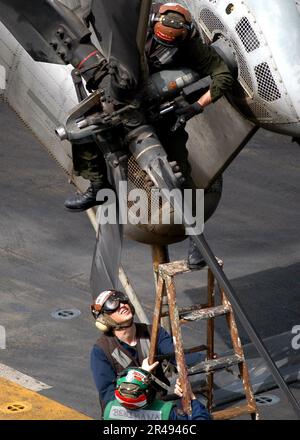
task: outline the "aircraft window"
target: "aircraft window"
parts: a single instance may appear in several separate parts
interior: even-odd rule
[[[249,21],[246,17],[243,17],[239,22],[236,27],[236,30],[245,48],[248,53],[251,52],[260,47],[260,43]]]
[[[260,64],[255,67],[255,72],[258,84],[258,93],[260,97],[269,102],[271,102],[281,98],[281,94],[276,84],[269,66],[266,62]]]

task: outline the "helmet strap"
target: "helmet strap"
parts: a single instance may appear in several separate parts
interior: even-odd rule
[[[133,321],[133,317],[128,320],[122,323],[123,324],[119,324],[115,323],[112,327],[112,330],[118,330],[116,331],[121,330],[128,328],[132,326],[134,319]]]

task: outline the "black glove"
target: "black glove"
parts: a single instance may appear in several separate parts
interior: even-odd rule
[[[171,129],[171,131],[175,132],[177,130],[181,127],[185,126],[186,122],[193,117],[203,112],[204,108],[197,102],[192,104],[185,107],[180,108],[175,111],[176,117],[177,115],[177,120],[175,124]]]
[[[204,110],[204,108],[197,102],[195,102],[195,103],[179,109],[175,112],[177,116],[183,117],[185,119],[185,123],[186,122],[193,117],[203,112]]]

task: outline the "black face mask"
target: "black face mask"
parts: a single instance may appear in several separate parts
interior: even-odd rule
[[[157,41],[153,35],[152,39],[148,52],[148,61],[154,66],[158,67],[172,63],[174,55],[178,52],[178,47],[176,46],[166,46]]]
[[[107,299],[103,305],[101,312],[102,313],[112,314],[113,313],[119,308],[121,303],[123,304],[127,304],[129,303],[129,299],[128,298],[124,293],[116,291]]]

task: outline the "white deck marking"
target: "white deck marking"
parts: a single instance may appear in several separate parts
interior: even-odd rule
[[[12,368],[0,363],[0,378],[3,378],[11,381],[30,390],[37,392],[48,389],[52,388],[52,387],[35,379],[32,377],[22,373]]]

